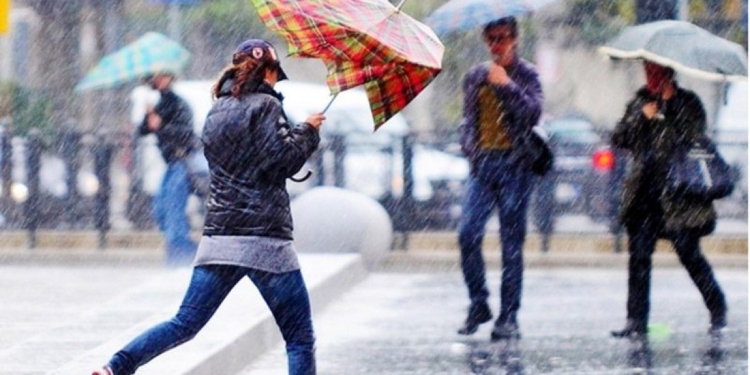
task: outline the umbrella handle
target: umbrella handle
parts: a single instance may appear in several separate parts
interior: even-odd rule
[[[338,95],[338,93],[336,93],[331,99],[324,109],[323,109],[321,113],[324,114],[329,108]]]

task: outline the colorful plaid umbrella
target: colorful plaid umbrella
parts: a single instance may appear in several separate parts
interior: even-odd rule
[[[434,29],[436,33],[442,35],[455,31],[475,29],[503,17],[518,16],[533,12],[556,0],[451,0],[440,7],[427,17],[425,23]]]
[[[440,71],[444,47],[431,29],[402,12],[386,0],[251,0],[265,24],[286,39],[290,56],[321,58],[328,68],[327,82],[332,94],[364,84],[370,104],[376,130],[417,96],[434,78]]]
[[[154,32],[148,32],[132,43],[106,56],[92,69],[86,75],[75,88],[76,91],[83,91],[108,88],[154,73],[166,71],[176,73],[180,72],[185,66],[190,58],[190,54],[183,46],[161,34]]]

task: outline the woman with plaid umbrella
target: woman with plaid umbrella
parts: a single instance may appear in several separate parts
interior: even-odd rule
[[[270,309],[285,341],[290,375],[314,375],[316,371],[314,351],[314,336],[309,298],[292,241],[292,221],[289,196],[285,187],[286,180],[300,170],[319,144],[319,130],[325,118],[322,114],[311,115],[305,122],[295,126],[289,124],[282,109],[282,96],[273,89],[277,80],[287,79],[272,45],[264,40],[250,39],[239,45],[232,57],[232,65],[224,71],[214,88],[215,102],[207,117],[202,138],[211,175],[211,186],[203,234],[195,259],[192,278],[183,301],[175,317],[144,332],[112,357],[106,366],[91,375],[119,375],[132,374],[141,366],[162,353],[192,339],[208,321],[234,286],[246,276],[254,283]]]

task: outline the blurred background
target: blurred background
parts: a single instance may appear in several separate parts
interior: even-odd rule
[[[235,46],[249,37],[267,38],[282,52],[286,44],[262,24],[249,1],[221,0],[3,0],[0,24],[0,208],[0,226],[10,229],[151,229],[150,198],[158,185],[163,164],[151,138],[137,139],[133,131],[154,93],[134,82],[111,89],[76,93],[73,88],[101,58],[152,30],[159,32],[182,44],[193,56],[179,78],[176,90],[192,104],[198,132],[211,101],[208,89],[226,65]],[[644,81],[640,63],[606,60],[595,49],[627,26],[661,19],[687,20],[747,48],[747,0],[560,0],[522,20],[520,55],[537,66],[545,91],[543,124],[549,131],[557,159],[555,170],[537,185],[529,226],[545,234],[560,230],[559,216],[573,215],[589,230],[619,231],[612,219],[617,208],[617,189],[624,170],[623,158],[608,148],[608,135],[622,114],[627,100]],[[460,199],[468,167],[459,150],[457,126],[461,113],[461,77],[468,68],[488,57],[478,31],[443,37],[446,50],[441,74],[414,102],[373,135],[368,110],[360,106],[364,95],[332,106],[321,150],[308,167],[315,177],[302,184],[289,185],[293,196],[317,185],[335,185],[358,191],[380,201],[391,215],[396,230],[453,230],[460,214]],[[680,84],[699,93],[708,114],[709,128],[736,172],[738,183],[734,195],[717,202],[720,217],[737,221],[747,228],[747,84],[714,83],[678,76]],[[326,104],[325,68],[319,60],[284,58],[282,64],[293,81],[311,84],[283,86],[287,112],[298,122],[308,113],[319,111]],[[445,2],[440,0],[408,0],[402,10],[420,21]],[[196,224],[200,225],[202,201],[194,197],[190,207]]]

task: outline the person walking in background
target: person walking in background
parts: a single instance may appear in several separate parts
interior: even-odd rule
[[[627,308],[627,321],[624,329],[611,332],[616,337],[642,337],[646,334],[650,307],[650,279],[652,267],[652,257],[658,238],[666,238],[672,242],[681,262],[698,288],[710,313],[710,333],[718,333],[726,324],[727,307],[723,293],[715,278],[711,267],[701,252],[699,243],[700,237],[711,233],[715,227],[716,215],[711,201],[688,200],[663,194],[669,162],[675,153],[690,146],[694,142],[706,134],[706,116],[703,105],[696,94],[677,85],[672,69],[646,61],[644,65],[646,85],[637,91],[634,98],[628,103],[624,116],[618,123],[612,136],[612,146],[630,151],[632,158],[632,165],[624,182],[620,218],[628,233],[629,271]]]
[[[187,103],[171,90],[175,76],[168,72],[161,72],[148,77],[149,85],[160,93],[160,99],[153,109],[148,110],[139,129],[139,135],[155,134],[166,168],[160,187],[153,200],[153,215],[158,227],[165,237],[168,264],[177,265],[189,264],[194,257],[197,246],[190,236],[190,224],[186,209],[191,190],[186,161],[190,154],[196,150],[198,139],[193,130],[193,115]]]
[[[278,80],[287,79],[272,45],[264,40],[250,39],[239,45],[232,57],[232,65],[224,71],[214,88],[213,94],[216,100],[207,117],[202,137],[211,176],[211,187],[203,233],[195,259],[192,278],[183,301],[175,317],[146,331],[114,355],[104,368],[96,371],[92,375],[131,375],[141,366],[160,354],[191,339],[208,321],[231,290],[242,278],[247,277],[256,285],[271,311],[286,343],[289,375],[314,375],[316,371],[314,349],[315,339],[313,330],[309,297],[302,275],[292,240],[293,227],[286,181],[300,170],[320,143],[319,130],[325,118],[322,114],[311,115],[305,122],[296,126],[289,124],[282,108],[282,96],[272,88]]]
[[[492,320],[492,313],[487,301],[489,295],[485,278],[485,266],[481,248],[486,224],[493,210],[498,209],[500,221],[500,236],[502,244],[502,273],[500,293],[501,301],[500,311],[491,335],[492,340],[520,337],[517,315],[521,300],[523,269],[522,248],[525,240],[528,202],[531,190],[531,172],[522,165],[517,147],[523,134],[531,132],[541,116],[543,95],[540,82],[533,66],[517,56],[518,26],[515,18],[507,17],[492,22],[485,26],[482,35],[492,57],[491,61],[478,64],[466,73],[463,84],[464,98],[464,112],[460,128],[462,149],[469,161],[471,169],[459,227],[459,243],[461,250],[461,265],[470,300],[467,318],[458,333],[465,335],[474,334],[479,325]]]

